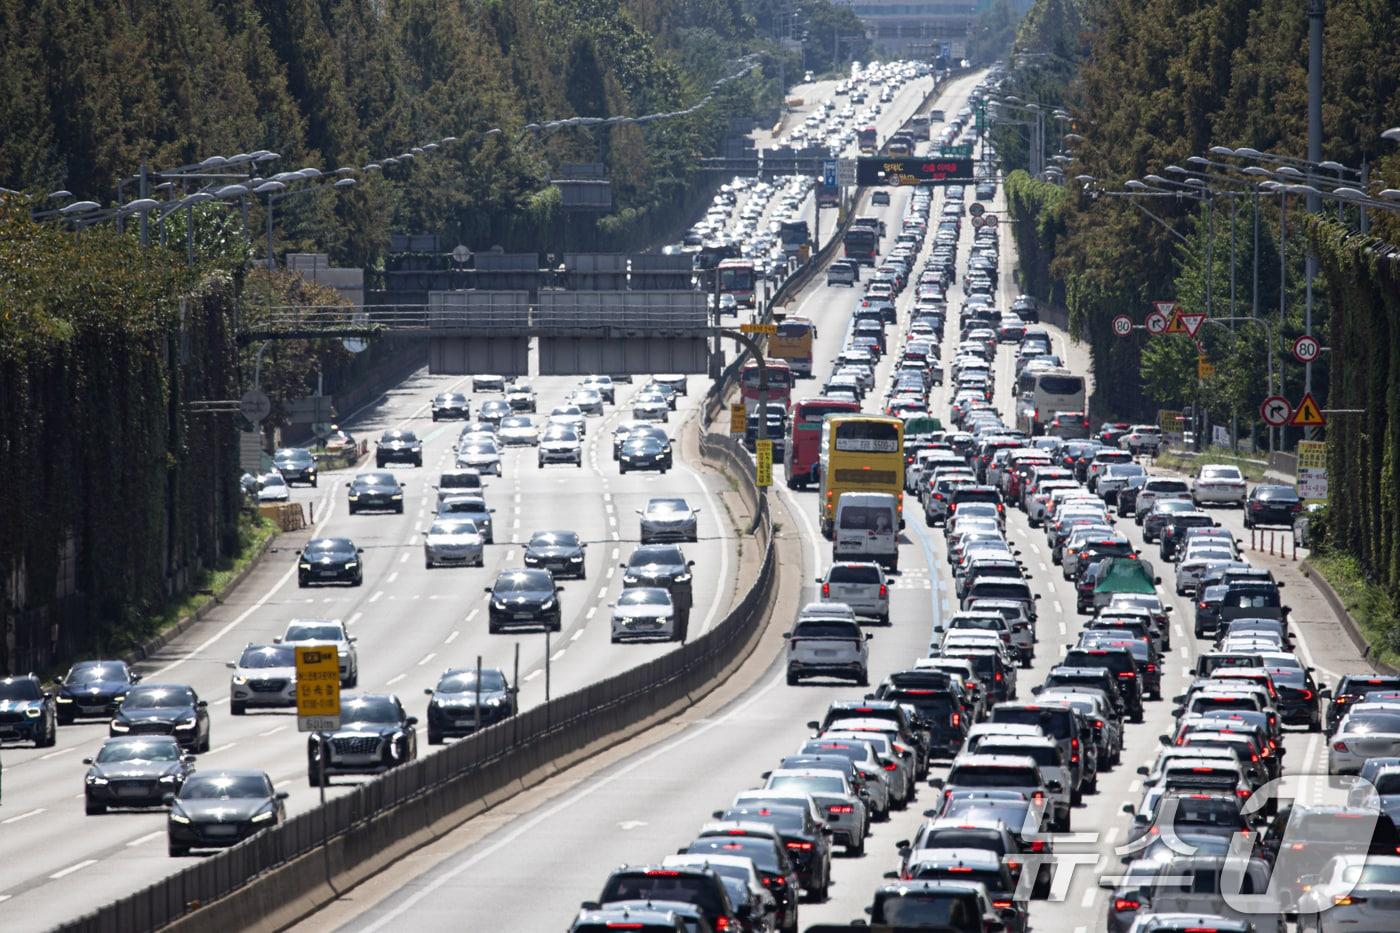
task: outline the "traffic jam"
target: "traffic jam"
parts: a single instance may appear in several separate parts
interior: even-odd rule
[[[788,689],[823,684],[802,741],[775,749],[759,784],[715,801],[677,852],[613,870],[570,929],[798,930],[800,905],[831,930],[852,927],[954,931],[1377,931],[1400,929],[1400,679],[1366,672],[1364,661],[1328,688],[1310,662],[1281,584],[1229,526],[1232,512],[1249,528],[1292,526],[1303,507],[1291,487],[1248,483],[1234,465],[1204,464],[1186,477],[1153,466],[1165,440],[1156,425],[1093,424],[1083,375],[1071,370],[1065,336],[1040,325],[1034,299],[1000,294],[1003,251],[995,224],[973,224],[996,194],[990,182],[913,190],[901,215],[855,218],[847,258],[832,265],[827,285],[856,285],[844,343],[827,371],[814,367],[820,394],[779,399],[786,503],[813,512],[831,557],[786,633],[782,665]],[[928,554],[934,618],[899,612],[892,593],[919,560]],[[871,653],[885,631],[928,630],[927,652],[880,670]],[[1325,735],[1325,771],[1313,774],[1305,751]],[[836,922],[830,904],[854,907]]]

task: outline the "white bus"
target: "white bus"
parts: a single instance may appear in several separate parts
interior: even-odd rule
[[[1023,373],[1018,381],[1018,427],[1030,436],[1044,433],[1045,427],[1060,411],[1087,411],[1085,381],[1083,377],[1064,370],[1042,370]]]

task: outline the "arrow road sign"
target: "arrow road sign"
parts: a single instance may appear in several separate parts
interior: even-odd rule
[[[1317,339],[1310,335],[1301,335],[1295,341],[1293,348],[1293,354],[1298,361],[1306,364],[1316,360],[1320,353],[1321,348]]]
[[[1193,312],[1189,313],[1180,313],[1178,316],[1188,335],[1193,338],[1196,336],[1197,332],[1206,318],[1206,314],[1198,312]]]
[[[1147,317],[1145,323],[1146,328],[1152,335],[1159,335],[1165,332],[1168,324],[1168,319],[1161,311],[1153,311]]]
[[[1285,397],[1274,395],[1264,399],[1260,407],[1260,414],[1264,421],[1271,427],[1280,427],[1286,424],[1292,413],[1292,406]]]
[[[979,202],[974,202],[968,209],[971,216],[976,217],[982,216],[985,211],[985,206]]]
[[[1320,427],[1325,425],[1326,421],[1316,401],[1310,393],[1306,393],[1288,422],[1291,425],[1299,427]]]
[[[1132,330],[1132,321],[1125,315],[1118,315],[1113,320],[1112,325],[1114,333],[1119,336],[1126,336],[1130,334]]]

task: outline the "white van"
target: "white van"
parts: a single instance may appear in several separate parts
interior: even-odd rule
[[[1052,421],[1058,412],[1087,412],[1084,377],[1065,370],[1049,370],[1023,373],[1017,388],[1022,390],[1018,407],[1019,427],[1028,434],[1033,436],[1044,433],[1046,425]]]
[[[892,571],[897,569],[899,523],[897,503],[894,495],[886,493],[862,493],[849,492],[841,494],[837,502],[833,534],[833,561],[862,560],[879,562]]]

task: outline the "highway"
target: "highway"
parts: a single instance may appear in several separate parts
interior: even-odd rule
[[[595,899],[612,866],[653,863],[689,842],[712,811],[726,807],[736,792],[761,786],[761,775],[808,737],[807,721],[820,718],[831,701],[861,697],[860,688],[823,682],[786,686],[780,656],[759,677],[725,707],[679,723],[654,742],[580,777],[565,776],[544,794],[479,831],[464,826],[421,855],[390,868],[299,928],[364,933],[411,928],[424,933],[467,929],[565,929],[582,901]],[[1102,775],[1099,787],[1073,814],[1073,832],[1056,840],[1061,861],[1051,899],[1031,903],[1033,929],[1065,933],[1103,929],[1105,893],[1096,886],[1099,874],[1119,867],[1114,850],[1128,823],[1119,806],[1137,800],[1137,766],[1151,762],[1161,735],[1173,724],[1170,697],[1187,685],[1198,645],[1190,634],[1191,602],[1174,594],[1171,567],[1155,560],[1164,579],[1163,595],[1173,607],[1173,647],[1167,662],[1163,701],[1149,702],[1145,723],[1127,725],[1123,765]],[[924,527],[919,510],[906,510],[909,520],[901,545],[901,573],[892,589],[891,628],[871,628],[871,683],[927,655],[935,624],[956,609],[941,531]],[[864,857],[837,856],[829,900],[801,906],[801,926],[861,919],[873,891],[898,864],[895,841],[910,838],[936,794],[925,790],[920,801],[874,829]],[[1007,526],[1040,600],[1039,642],[1034,668],[1018,672],[1022,700],[1075,641],[1083,617],[1075,615],[1073,590],[1048,559],[1042,532],[1029,529],[1023,514],[1013,510]],[[1288,594],[1302,636],[1299,651],[1329,684],[1341,672],[1367,669],[1319,600],[1295,588],[1305,585],[1293,562],[1250,552],[1247,557],[1295,584]],[[814,382],[801,383],[795,397],[815,395],[844,339],[844,326],[859,291],[825,286],[819,277],[787,310],[813,318],[819,329]],[[803,537],[802,603],[816,597],[811,579],[825,569],[830,555],[816,528],[815,492],[793,493],[776,477],[772,491]],[[1287,770],[1300,771],[1320,762],[1326,747],[1319,735],[1290,732],[1285,741]],[[996,403],[1007,419],[1011,416],[1012,351],[1003,347],[998,354]],[[1088,349],[1052,327],[1057,351],[1074,371],[1089,374]],[[999,302],[1005,307],[1016,293],[1011,236],[1003,231]],[[954,83],[939,104],[951,113],[965,102],[977,76]],[[884,217],[894,231],[910,195],[895,190],[890,207],[859,210]],[[1237,510],[1216,510],[1221,522],[1248,543]],[[948,390],[934,390],[932,411],[947,412]],[[943,345],[945,370],[956,344],[954,323]],[[887,386],[892,354],[877,370],[876,388]],[[906,323],[912,288],[899,299],[900,325]],[[1321,799],[1323,781],[1305,782],[1308,799]],[[960,245],[960,269],[966,259],[971,233],[965,229]],[[960,306],[961,289],[955,286],[947,300],[950,310]],[[1140,532],[1131,522],[1119,523],[1141,545]],[[1004,210],[1000,193],[991,210]]]
[[[433,514],[438,474],[452,467],[458,422],[432,422],[427,404],[438,391],[468,391],[474,410],[493,395],[470,393],[470,378],[435,376],[419,371],[340,423],[357,438],[372,441],[388,428],[414,429],[424,442],[424,467],[390,466],[405,486],[405,513],[347,513],[345,484],[356,470],[324,472],[318,488],[294,487],[293,496],[314,518],[314,528],[278,537],[273,549],[227,600],[137,669],[148,683],[187,683],[210,705],[211,751],[198,756],[197,768],[262,768],[289,794],[288,815],[312,808],[319,797],[307,780],[306,737],[298,733],[294,710],[252,711],[240,718],[228,714],[229,663],[247,643],[270,643],[294,617],[343,619],[358,642],[361,692],[395,692],[418,722],[419,756],[436,751],[427,743],[425,690],[448,667],[499,666],[511,677],[518,644],[522,709],[544,700],[548,657],[550,693],[557,696],[674,650],[669,644],[610,644],[608,605],[621,589],[618,567],[638,541],[637,511],[654,495],[683,496],[700,510],[700,542],[682,547],[696,563],[691,634],[702,634],[731,606],[741,581],[736,536],[724,503],[729,481],[685,462],[678,444],[676,466],[667,474],[619,474],[610,454],[610,428],[631,417],[628,402],[646,378],[617,387],[617,404],[588,419],[584,466],[536,466],[534,448],[504,448],[502,477],[486,480],[486,500],[495,510],[496,544],[487,547],[485,568],[424,568],[421,537]],[[6,747],[1,833],[14,857],[0,887],[5,930],[43,930],[142,888],[201,857],[171,858],[166,852],[165,812],[128,810],[86,817],[82,806],[83,758],[94,754],[107,734],[106,722],[86,720],[61,728],[55,748]],[[522,545],[533,531],[571,528],[588,542],[586,580],[563,580],[563,630],[549,639],[537,632],[487,635],[485,587],[501,568],[521,566]],[[296,551],[312,536],[350,536],[364,551],[364,586],[297,588]],[[927,95],[931,80],[909,81],[877,121],[883,136],[897,128]],[[575,378],[537,376],[538,423],[579,383]],[[667,428],[677,438],[710,384],[694,374]],[[327,794],[339,794],[365,778],[336,778]]]

